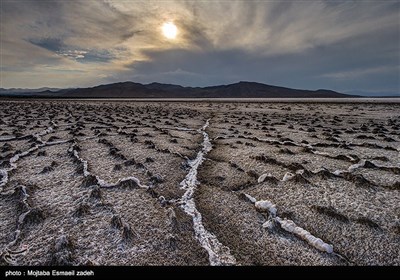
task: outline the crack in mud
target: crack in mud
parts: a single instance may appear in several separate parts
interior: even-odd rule
[[[7,184],[9,175],[8,174],[13,170],[17,168],[17,164],[16,164],[19,159],[26,156],[42,147],[46,146],[47,142],[42,140],[41,137],[53,131],[53,127],[48,127],[47,129],[41,132],[34,134],[32,134],[32,137],[36,139],[40,144],[34,146],[23,152],[15,154],[14,156],[9,159],[10,168],[0,169],[1,180],[0,181],[0,193],[2,192],[5,185]],[[49,145],[51,144],[55,144],[53,143],[49,143]]]
[[[182,203],[181,207],[193,220],[193,226],[196,238],[204,249],[206,249],[209,255],[209,259],[210,265],[236,265],[236,259],[230,254],[230,249],[222,244],[221,243],[214,234],[206,230],[202,222],[202,216],[196,207],[194,199],[194,193],[198,184],[197,178],[198,168],[202,163],[206,154],[212,150],[212,146],[207,133],[205,130],[209,125],[209,118],[202,128],[197,131],[203,134],[202,150],[199,151],[195,159],[188,161],[190,169],[184,180],[180,184],[182,189],[186,190],[181,199]]]
[[[126,177],[118,179],[118,181],[114,183],[107,182],[99,177],[99,176],[91,174],[88,169],[88,162],[82,158],[80,157],[77,146],[78,147],[76,142],[74,142],[74,144],[70,147],[68,151],[72,153],[73,157],[77,160],[82,164],[83,164],[83,174],[85,178],[88,178],[93,180],[92,184],[94,185],[98,185],[102,188],[111,188],[124,184],[130,184],[130,183],[141,188],[149,189],[149,187],[145,185],[142,184],[139,179],[133,176]]]

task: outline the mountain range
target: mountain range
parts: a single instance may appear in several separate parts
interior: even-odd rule
[[[330,90],[323,89],[313,90],[292,89],[284,87],[269,85],[261,83],[241,81],[237,83],[225,85],[202,87],[185,87],[180,85],[156,83],[144,84],[132,82],[123,82],[108,84],[87,88],[62,89],[46,88],[32,90],[26,89],[0,89],[0,96],[17,97],[44,97],[67,98],[331,98],[354,97],[360,96],[340,93]]]

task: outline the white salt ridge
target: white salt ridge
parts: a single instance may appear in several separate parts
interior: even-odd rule
[[[9,162],[10,164],[10,168],[0,169],[1,178],[0,185],[0,192],[2,192],[4,187],[7,183],[9,178],[8,173],[13,170],[17,168],[17,166],[16,162],[21,158],[46,145],[46,141],[45,143],[41,138],[41,136],[43,136],[53,131],[53,127],[48,127],[47,129],[39,133],[31,135],[38,140],[41,144],[35,146],[30,148],[27,150],[18,154],[17,154],[10,158]]]
[[[214,137],[213,140],[224,139],[228,139],[228,137],[219,135],[219,136]]]
[[[3,260],[9,264],[12,265],[18,265],[18,263],[16,257],[22,256],[26,255],[29,249],[29,246],[25,244],[20,247],[19,249],[11,250],[10,247],[15,245],[16,241],[18,241],[21,231],[16,229],[15,234],[15,239],[11,242],[9,243],[5,249],[0,255],[3,256]]]
[[[249,198],[249,201],[253,202],[251,203],[256,203],[257,200],[253,197],[247,194],[243,194],[247,197],[248,200]]]
[[[312,150],[311,152],[314,154],[318,155],[329,156],[330,156],[330,154],[326,152],[316,151],[318,150]]]
[[[7,136],[9,137],[5,136],[6,137],[2,136],[0,137],[0,141],[8,141],[18,139],[18,137],[11,137]]]
[[[264,182],[267,177],[269,178],[273,178],[273,175],[269,173],[264,173],[266,174],[262,174],[258,179],[258,183],[260,183]]]
[[[285,173],[285,174],[282,180],[280,181],[285,182],[291,179],[296,175],[292,174],[294,173],[289,172]]]
[[[183,127],[174,127],[175,130],[182,131],[194,131],[194,129],[187,128]]]
[[[325,152],[318,151],[316,150],[312,150],[311,153],[318,155],[327,156],[325,157],[335,158],[335,155]],[[343,155],[346,157],[351,161],[353,161],[356,159],[348,155]]]
[[[257,209],[260,211],[268,211],[271,215],[271,216],[275,217],[277,212],[276,205],[271,202],[267,200],[259,200],[261,201],[256,201],[255,204],[256,209]]]
[[[93,136],[88,136],[80,138],[77,138],[81,141],[84,141],[98,138],[99,137],[101,133],[99,133]],[[110,134],[107,136],[114,136],[116,135],[112,135]]]
[[[197,210],[193,196],[197,183],[198,185],[197,176],[197,169],[202,164],[204,157],[212,148],[208,135],[205,131],[209,124],[209,120],[207,120],[204,126],[197,131],[203,134],[203,141],[202,145],[203,147],[201,151],[199,151],[195,159],[188,162],[190,169],[184,180],[180,184],[182,189],[187,190],[181,198],[182,204],[181,206],[188,215],[192,217],[195,236],[203,248],[206,249],[209,255],[209,261],[211,266],[220,265],[236,265],[236,259],[230,253],[229,248],[221,244],[215,235],[207,231],[202,223],[202,214]]]
[[[188,159],[188,157],[183,155],[182,154],[178,152],[172,151],[168,148],[166,149],[161,149],[156,147],[157,152],[158,151],[162,151],[161,152],[164,150],[167,150],[168,152],[168,153],[176,155],[181,158],[186,159]]]
[[[27,210],[29,211],[25,212],[18,217],[18,223],[21,224],[22,224],[25,218],[31,211],[32,210]]]
[[[315,174],[321,171],[327,171],[337,176],[347,172],[352,172],[359,168],[360,168],[364,167],[367,161],[368,160],[362,159],[357,163],[350,166],[349,167],[347,170],[336,170],[332,172],[331,172],[327,169],[323,167],[319,169],[312,171],[311,172]],[[381,165],[376,163],[372,161],[369,162],[373,163],[377,168],[399,168],[399,166],[391,166]]]
[[[50,142],[46,142],[46,146],[50,146],[55,145],[68,143],[72,141],[73,140],[60,140],[58,141]]]
[[[333,253],[333,246],[324,242],[323,240],[314,236],[306,230],[298,226],[291,220],[281,219],[280,217],[276,217],[275,219],[280,225],[283,229],[287,231],[296,235],[307,242],[312,246],[317,249],[328,253]]]
[[[366,162],[366,160],[361,160],[357,163],[352,165],[346,170],[337,170],[333,172],[332,173],[337,176],[342,174],[346,172],[353,172],[355,170],[364,166]]]
[[[39,142],[44,143],[41,138],[41,136],[43,136],[53,131],[53,127],[48,127],[47,129],[39,133],[31,135],[35,138],[39,141]],[[11,137],[1,138],[0,136],[0,141],[6,141],[18,139],[24,137],[24,136],[20,137]],[[54,121],[51,121],[51,122],[55,128],[57,125],[52,122]]]
[[[20,236],[21,232],[18,228],[15,232],[14,238],[7,246],[7,248],[9,248],[15,245],[15,244],[18,240]]]
[[[78,151],[77,150],[73,150],[73,153],[76,158],[82,163],[83,163],[83,173],[85,177],[90,175],[89,171],[88,170],[88,165],[87,161],[82,159],[79,155]]]
[[[2,187],[8,182],[8,170],[6,169],[0,169],[0,175],[1,179],[0,184],[0,189],[1,187],[0,191],[2,191]]]
[[[148,189],[149,187],[145,185],[141,184],[140,180],[134,176],[126,177],[119,179],[117,182],[113,183],[106,182],[106,181],[100,178],[96,175],[93,175],[96,179],[99,186],[105,188],[111,188],[116,186],[123,182],[133,180],[139,187],[143,188]],[[83,173],[85,177],[89,176],[91,174],[88,169],[88,162],[82,158],[80,156],[77,150],[74,149],[75,145],[76,147],[76,142],[69,148],[68,152],[73,152],[74,157],[80,161],[83,165]]]
[[[310,144],[302,144],[296,143],[292,141],[279,141],[275,139],[269,138],[264,138],[254,137],[242,136],[246,139],[248,139],[252,140],[256,139],[261,142],[272,143],[278,143],[282,145],[288,144],[292,144],[293,145],[303,147],[303,146],[307,146]]]
[[[126,177],[119,179],[117,182],[113,183],[109,183],[101,179],[97,176],[95,176],[100,187],[107,188],[111,188],[116,186],[126,181],[133,181],[141,188],[143,188],[148,189],[149,187],[145,185],[141,184],[140,180],[134,176]]]
[[[298,147],[306,147],[310,149],[311,149],[311,153],[318,155],[334,158],[336,156],[335,155],[325,152],[314,150],[314,146],[313,148],[312,144],[298,143],[291,141],[279,141],[275,139],[269,138],[261,138],[257,137],[241,136],[246,139],[253,140],[255,139],[261,142],[265,142],[270,144],[277,143],[281,145],[290,144],[291,144]],[[227,139],[230,137],[222,136],[218,136],[214,138],[215,140],[220,139]],[[353,161],[356,159],[348,155],[344,155],[351,161]],[[342,172],[338,174],[340,174],[347,171],[342,171],[338,170],[337,172]],[[400,148],[398,150],[400,153]],[[346,143],[349,144],[353,144],[351,143]]]
[[[324,167],[320,167],[320,168],[312,170],[310,170],[311,173],[316,174],[323,171],[327,171],[327,172],[331,173],[328,169]]]
[[[348,155],[345,155],[346,157],[350,159],[350,161],[355,161],[356,159]]]
[[[20,215],[19,216],[18,218],[17,231],[25,218],[26,216],[26,215],[30,213],[31,209],[30,205],[28,204],[27,200],[29,196],[27,193],[26,188],[25,186],[20,186],[22,191],[22,203],[25,207],[28,210]],[[11,192],[12,194],[15,193],[16,189],[16,188],[9,192],[8,191],[9,195]],[[17,241],[14,241],[9,244],[13,244]],[[16,236],[18,235],[17,233]]]
[[[351,165],[348,169],[348,172],[352,172],[357,169],[364,166],[366,162],[366,160],[360,160],[359,163]]]
[[[276,222],[278,222],[283,229],[289,232],[294,234],[307,242],[312,246],[317,249],[329,253],[333,253],[333,246],[324,242],[323,240],[314,236],[306,230],[296,225],[292,220],[282,219],[276,215],[277,210],[275,204],[268,200],[260,200],[258,201],[254,198],[249,195],[245,194],[245,196],[249,198],[250,201],[254,202],[255,207],[260,211],[268,211]],[[272,228],[273,224],[271,218],[261,225],[264,228]]]
[[[17,225],[16,229],[14,233],[14,239],[6,245],[4,251],[0,253],[0,256],[3,256],[3,259],[8,263],[12,265],[17,265],[16,257],[21,255],[25,255],[30,247],[27,245],[22,245],[20,249],[14,250],[9,249],[16,244],[19,239],[21,233],[20,229],[26,216],[30,213],[31,209],[30,205],[28,204],[27,200],[29,196],[27,193],[26,188],[25,186],[21,186],[22,194],[23,192],[22,202],[28,210],[20,215],[19,216],[17,221]],[[17,190],[13,188],[12,193],[13,193]]]
[[[273,224],[272,220],[268,220],[264,223],[263,223],[262,227],[264,228],[271,229],[273,228]]]
[[[2,176],[2,178],[0,182],[0,192],[2,192],[3,188],[7,183],[9,178],[8,175],[9,172],[17,168],[17,164],[16,163],[20,158],[25,156],[36,150],[40,147],[44,146],[44,144],[40,145],[37,145],[21,153],[15,155],[9,160],[10,166],[10,168],[2,169],[0,169],[0,173]]]
[[[27,253],[28,249],[28,245],[22,245],[20,249],[15,250],[11,250],[10,247],[14,246],[15,244],[18,240],[20,236],[21,232],[18,228],[15,232],[14,240],[7,244],[7,245],[4,250],[0,253],[0,255],[4,261],[11,265],[18,265],[17,262],[16,257],[21,255],[25,255]]]
[[[284,176],[281,181],[284,182],[285,182],[292,179],[292,178],[296,176],[294,175],[297,174],[301,175],[304,174],[304,170],[303,169],[299,169],[294,174],[290,172],[286,172]],[[258,179],[258,183],[260,183],[264,182],[266,178],[275,178],[272,174],[268,173],[264,174],[262,174]]]
[[[169,150],[170,152],[171,153],[176,155],[182,158],[187,159],[188,159],[188,157],[181,154],[182,153],[177,152],[173,152]]]
[[[35,137],[37,141],[43,144],[45,144],[45,141],[42,140],[41,136],[43,136],[47,134],[52,132],[53,131],[53,127],[48,127],[47,129],[39,133],[33,135],[34,139]]]

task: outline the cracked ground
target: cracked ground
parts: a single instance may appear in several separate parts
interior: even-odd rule
[[[65,101],[0,101],[0,265],[214,265],[225,264],[248,265],[400,265],[400,104],[275,103],[173,102]],[[282,220],[291,222],[333,248],[333,252],[323,251],[303,236],[284,227]],[[192,181],[195,214],[189,216],[188,191],[181,183]],[[255,207],[254,201],[269,201],[276,212]],[[206,135],[213,149],[204,151]]]

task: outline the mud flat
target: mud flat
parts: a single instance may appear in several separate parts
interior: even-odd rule
[[[2,100],[0,104],[0,265],[400,265],[400,103],[327,103],[209,102],[163,102],[52,100]]]

